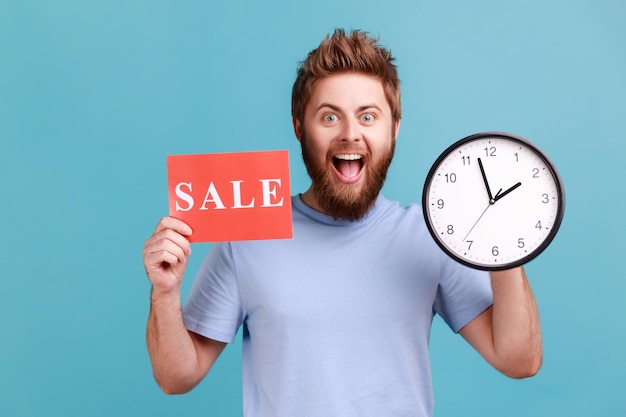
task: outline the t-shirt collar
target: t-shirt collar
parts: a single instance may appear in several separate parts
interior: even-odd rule
[[[381,203],[384,198],[380,193],[373,205],[363,218],[355,221],[343,220],[337,220],[332,217],[314,209],[307,205],[302,199],[302,194],[298,194],[292,198],[292,205],[294,209],[311,218],[319,222],[330,225],[341,226],[347,226],[366,223],[371,218],[380,210]]]

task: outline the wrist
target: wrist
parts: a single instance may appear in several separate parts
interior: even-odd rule
[[[179,285],[172,287],[167,288],[159,287],[152,285],[150,294],[151,304],[168,303],[175,303],[180,304],[180,287]]]
[[[514,279],[518,277],[522,278],[525,277],[525,274],[523,266],[513,268],[504,270],[492,271],[490,273],[492,280],[509,280]]]

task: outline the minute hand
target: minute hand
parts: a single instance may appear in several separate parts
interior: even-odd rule
[[[505,191],[501,193],[501,188],[498,192],[493,198],[494,203],[495,202],[502,198],[514,190],[522,185],[522,184],[523,183],[519,182],[517,183]]]
[[[481,159],[482,158],[477,159],[481,173],[487,192],[490,204],[493,204],[495,201],[492,195],[488,181],[485,172]]]

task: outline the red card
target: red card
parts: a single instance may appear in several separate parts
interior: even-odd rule
[[[274,151],[210,154],[178,155],[167,156],[169,208],[170,215],[187,223],[194,230],[189,240],[193,242],[205,242],[292,238],[292,217],[290,191],[288,150]]]

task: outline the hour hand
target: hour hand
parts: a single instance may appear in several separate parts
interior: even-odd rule
[[[490,204],[494,204],[496,202],[495,201],[492,195],[488,182],[483,165],[481,159],[482,158],[477,158],[478,162],[482,176],[488,195]]]
[[[497,201],[514,190],[522,185],[521,182],[519,182],[517,183],[505,191],[501,193],[502,190],[500,189],[493,199],[494,202]]]

